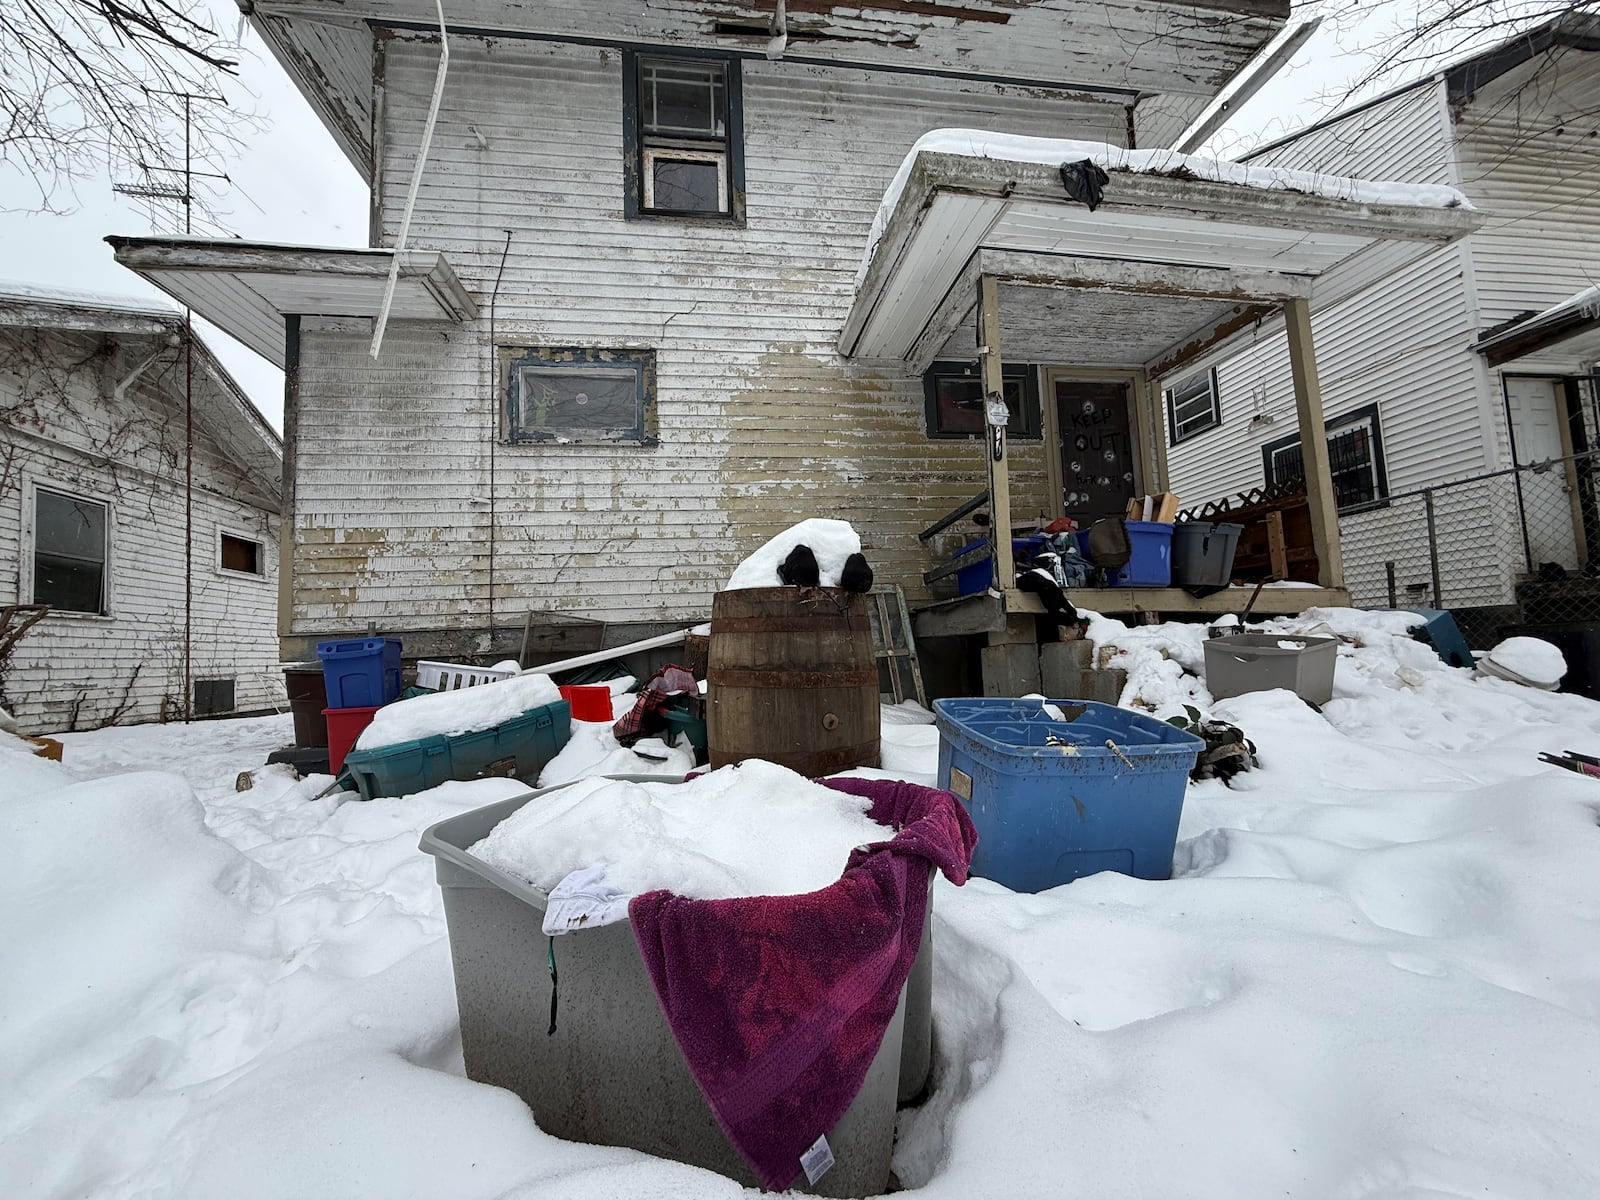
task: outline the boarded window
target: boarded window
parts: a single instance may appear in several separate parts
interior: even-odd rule
[[[39,488],[35,494],[32,603],[45,604],[56,610],[100,614],[106,611],[105,571],[108,547],[108,507],[103,503]]]
[[[924,376],[925,408],[929,438],[953,438],[982,436],[985,431],[984,392],[977,365],[957,362],[936,362]],[[1003,367],[1003,396],[1009,411],[1007,431],[1009,437],[1033,440],[1040,438],[1041,421],[1037,371],[1032,365],[1014,364]]]
[[[257,575],[264,574],[262,546],[259,542],[225,533],[220,535],[220,564],[222,569]]]
[[[624,133],[632,172],[627,184],[627,215],[688,215],[737,217],[742,214],[742,205],[735,203],[743,188],[742,171],[739,64],[735,59],[647,56],[627,55]]]
[[[1170,444],[1174,445],[1220,424],[1221,420],[1217,375],[1214,369],[1200,372],[1186,378],[1165,392]]]
[[[502,348],[506,369],[505,440],[515,443],[611,442],[655,445],[655,356],[653,351],[560,347]]]
[[[223,714],[234,711],[236,706],[235,697],[235,679],[198,679],[194,681],[193,711],[195,715],[202,716]]]
[[[1344,512],[1382,503],[1388,494],[1377,406],[1371,405],[1350,414],[1328,421],[1326,427],[1332,484],[1338,511]],[[1262,447],[1266,479],[1269,484],[1304,480],[1303,448],[1299,439],[1292,436]]]

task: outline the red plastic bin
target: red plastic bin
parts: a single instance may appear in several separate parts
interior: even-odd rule
[[[607,685],[566,685],[559,688],[560,694],[570,704],[572,718],[580,721],[609,722],[614,719],[611,692]]]
[[[380,706],[337,709],[323,709],[323,715],[327,721],[329,768],[330,772],[337,775],[341,769],[345,759],[364,729],[369,725]]]

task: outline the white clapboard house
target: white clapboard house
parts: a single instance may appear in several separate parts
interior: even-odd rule
[[[1511,621],[1528,618],[1530,592],[1571,598],[1567,616],[1591,615],[1577,601],[1600,544],[1589,456],[1599,444],[1594,370],[1600,351],[1596,300],[1600,269],[1600,21],[1577,14],[1543,25],[1339,116],[1254,151],[1246,163],[1456,186],[1482,214],[1482,227],[1456,244],[1418,256],[1397,248],[1373,260],[1368,286],[1314,318],[1347,584],[1358,602],[1472,610]],[[1163,378],[1170,476],[1186,507],[1288,480],[1300,471],[1301,449],[1284,327],[1268,319],[1240,340]]]
[[[25,732],[42,733],[126,723],[264,710],[284,699],[276,639],[280,440],[199,338],[190,343],[181,313],[149,302],[0,282],[0,564],[0,609],[9,610],[0,640],[27,624],[0,661],[2,700]]]
[[[771,535],[806,516],[841,516],[857,526],[880,579],[931,601],[923,576],[969,533],[918,534],[983,489],[1001,519],[1121,511],[1129,495],[1161,489],[1166,468],[1152,374],[1224,341],[1257,315],[1319,304],[1312,283],[1380,245],[1449,243],[1475,219],[1438,195],[1292,186],[1284,174],[1196,170],[1143,152],[1169,145],[1284,26],[1287,0],[983,0],[784,5],[772,0],[557,1],[531,6],[488,0],[447,2],[445,36],[425,0],[253,0],[249,19],[372,187],[371,248],[343,250],[183,239],[110,238],[120,260],[286,368],[284,653],[299,657],[317,637],[378,626],[405,639],[407,656],[513,651],[531,611],[622,625],[700,620],[734,563]],[[1099,206],[1072,197],[1053,158],[1018,136],[1142,149],[1114,162]],[[1010,544],[1000,542],[995,588],[945,632],[1007,634],[1007,613],[1038,612],[1036,600],[1009,587]],[[962,127],[1008,135],[975,152],[946,138],[895,175],[923,134]],[[1331,504],[1320,533],[1327,598],[1343,597]],[[992,440],[985,435],[983,393],[1005,398],[1011,422]],[[1080,432],[1097,455],[1093,467],[1071,448]],[[1314,375],[1302,399],[1316,414]]]

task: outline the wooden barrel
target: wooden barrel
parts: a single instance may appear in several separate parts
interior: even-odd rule
[[[824,775],[858,766],[877,766],[881,760],[878,675],[865,597],[839,589],[782,587],[723,591],[714,597],[707,672],[707,716],[710,765],[715,768],[758,757],[810,776]]]

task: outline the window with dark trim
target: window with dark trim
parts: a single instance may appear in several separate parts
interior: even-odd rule
[[[1325,421],[1332,482],[1337,509],[1343,514],[1387,503],[1387,485],[1377,404]],[[1303,452],[1299,436],[1290,436],[1262,446],[1265,477],[1268,484],[1283,483],[1304,478]]]
[[[627,169],[625,214],[629,219],[641,216],[707,217],[742,220],[744,211],[740,63],[736,58],[659,53],[643,54],[630,51],[624,53],[624,139]]]
[[[925,409],[929,438],[967,438],[983,436],[985,429],[983,406],[984,395],[980,372],[976,364],[956,362],[935,362],[924,377]],[[1007,364],[1002,367],[1003,397],[1010,412],[1007,428],[1008,437],[1037,441],[1041,436],[1041,411],[1037,368],[1031,365]]]
[[[108,547],[109,511],[107,504],[39,487],[35,492],[33,551],[32,602],[60,611],[100,614],[106,613],[106,568]]]
[[[1165,391],[1170,446],[1176,445],[1200,433],[1220,425],[1221,419],[1217,374],[1214,368],[1187,377]]]
[[[656,444],[655,394],[656,384],[654,350],[569,347],[501,348],[504,370],[505,402],[503,440],[512,443],[615,443]]]

